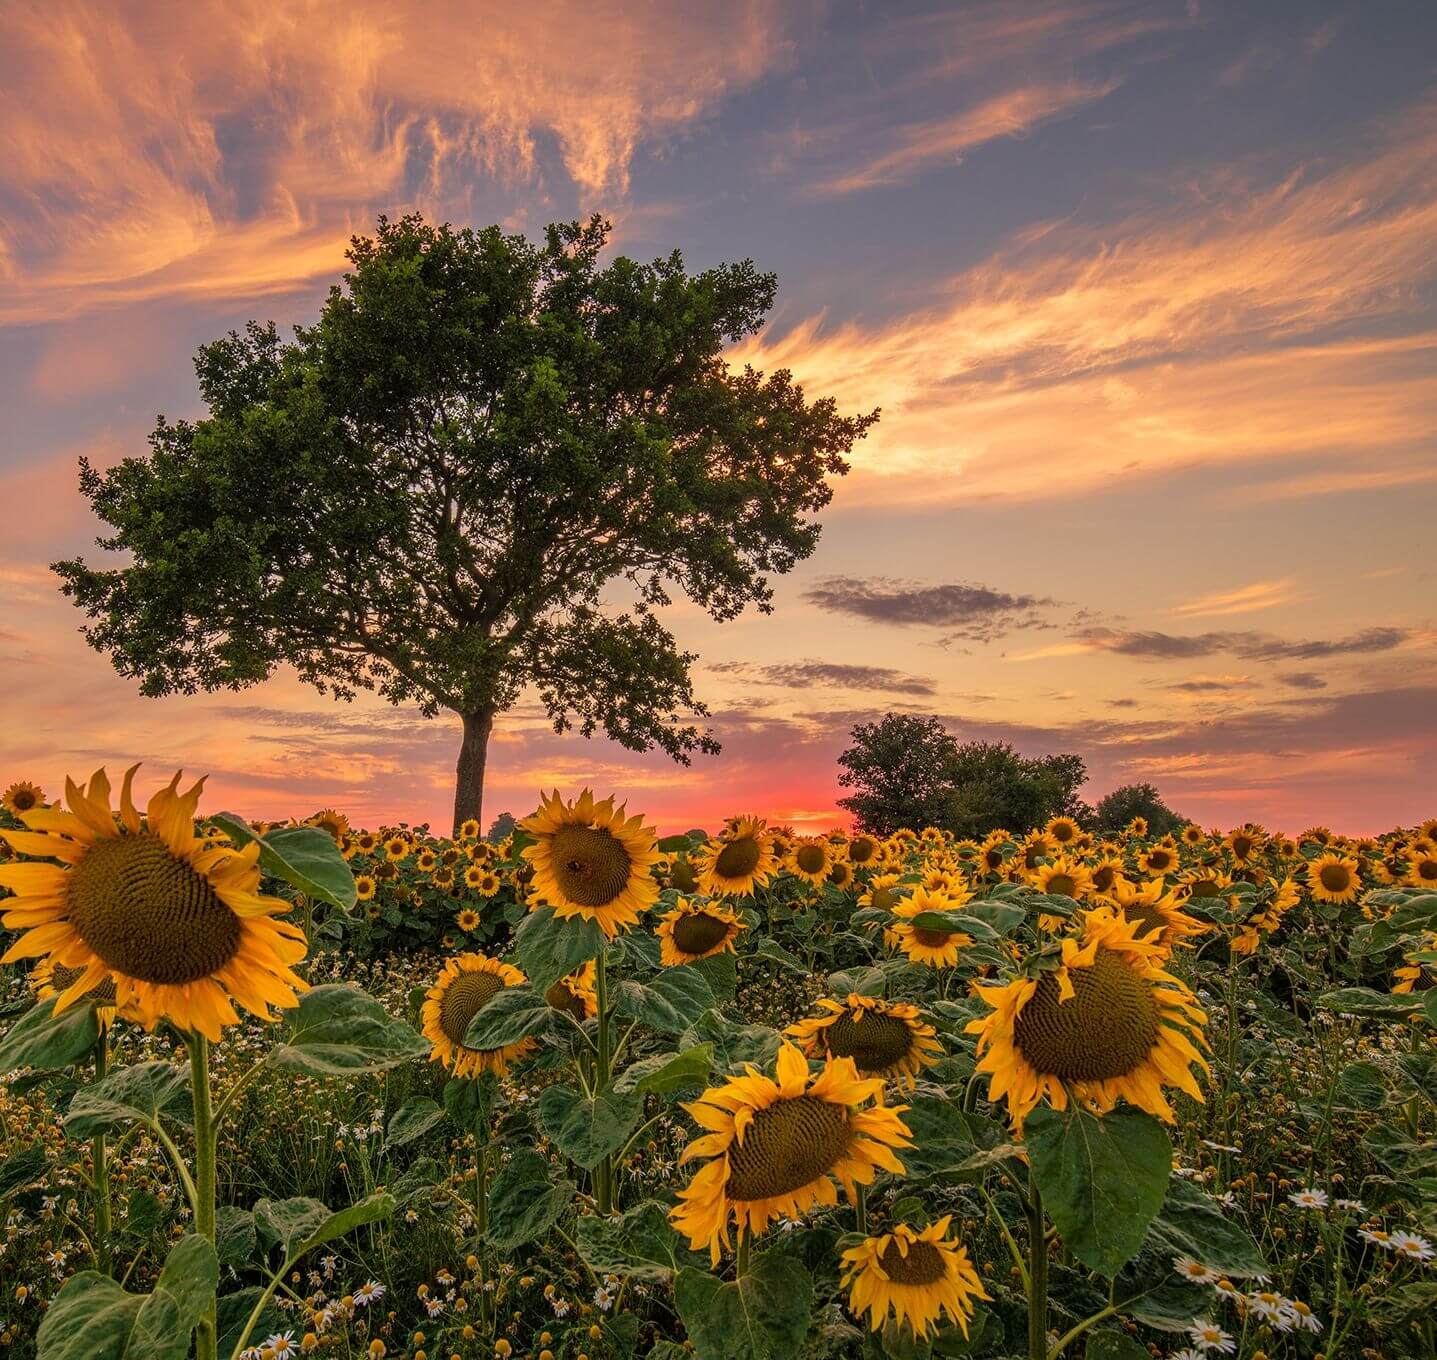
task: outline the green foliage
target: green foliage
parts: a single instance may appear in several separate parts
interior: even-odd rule
[[[605,943],[602,929],[596,922],[577,917],[560,919],[549,906],[542,906],[524,918],[515,934],[514,946],[518,963],[533,989],[541,994],[558,979],[575,970],[596,956]]]
[[[519,1149],[514,1154],[489,1187],[488,1239],[498,1251],[508,1252],[543,1236],[569,1206],[574,1197],[575,1187],[569,1180],[552,1178],[548,1159],[532,1149]]]
[[[635,1093],[623,1094],[611,1089],[601,1091],[591,1098],[562,1083],[545,1087],[539,1103],[540,1118],[545,1131],[565,1157],[586,1170],[594,1168],[603,1158],[619,1151],[640,1120],[643,1098]]]
[[[0,1073],[27,1067],[45,1070],[59,1069],[84,1061],[94,1050],[99,1034],[99,1026],[94,1006],[83,1001],[69,1007],[57,1016],[54,1012],[55,999],[51,998],[37,1003],[9,1028],[0,1044]]]
[[[257,841],[260,847],[260,868],[264,873],[281,880],[313,898],[343,911],[349,911],[357,903],[353,876],[330,834],[321,828],[300,826],[281,828],[259,836],[241,818],[229,813],[220,813],[213,819],[238,847]]]
[[[755,1258],[747,1274],[732,1282],[724,1282],[705,1272],[689,1268],[680,1271],[675,1282],[675,1301],[699,1360],[781,1360],[796,1353],[808,1330],[813,1300],[813,1284],[801,1263],[775,1250]]]
[[[1093,811],[1093,829],[1103,836],[1117,836],[1138,816],[1147,821],[1149,837],[1158,838],[1179,831],[1189,820],[1168,808],[1153,785],[1145,782],[1125,785],[1113,790],[1099,800]]]
[[[349,1076],[382,1071],[428,1054],[430,1046],[407,1022],[392,1017],[381,1004],[355,986],[331,985],[312,988],[301,997],[299,1007],[286,1013],[287,1041],[270,1050],[266,1062],[277,1069],[318,1076]]]

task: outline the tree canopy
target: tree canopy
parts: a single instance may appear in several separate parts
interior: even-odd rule
[[[1169,808],[1152,783],[1136,783],[1119,787],[1100,799],[1094,810],[1094,829],[1105,835],[1115,835],[1124,830],[1135,817],[1142,816],[1147,823],[1150,835],[1160,837],[1177,831],[1187,824],[1189,820]]]
[[[81,489],[112,532],[99,545],[131,556],[127,565],[98,570],[79,558],[54,565],[87,618],[86,637],[149,696],[251,686],[286,664],[316,688],[350,699],[361,689],[463,718],[454,820],[480,816],[485,753],[494,718],[532,687],[557,731],[602,732],[631,749],[661,748],[677,761],[719,749],[691,683],[692,653],[682,652],[655,612],[680,591],[720,621],[772,605],[770,580],[813,552],[830,483],[878,413],[842,417],[829,397],[809,401],[787,371],[732,370],[722,349],[758,329],[773,305],[777,280],[745,261],[689,274],[678,252],[644,265],[622,256],[600,265],[610,228],[602,219],[551,226],[540,244],[495,228],[457,230],[408,215],[352,242],[344,282],[332,288],[317,322],[282,340],[274,325],[253,324],[201,348],[195,361],[206,418],[157,422],[148,451],[101,473],[82,460]]]

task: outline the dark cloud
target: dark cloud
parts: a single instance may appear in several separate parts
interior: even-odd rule
[[[1108,707],[1123,709],[1129,709],[1137,707],[1137,700],[1130,698],[1120,698],[1118,699],[1110,699],[1105,701]]]
[[[1372,627],[1347,638],[1331,641],[1306,641],[1290,643],[1272,640],[1236,648],[1238,655],[1251,659],[1264,660],[1290,659],[1295,660],[1309,660],[1349,654],[1359,654],[1389,651],[1401,645],[1410,635],[1410,630],[1393,627]]]
[[[820,608],[898,626],[921,625],[951,629],[951,638],[985,642],[1013,628],[1038,626],[1043,622],[1034,611],[1054,603],[1050,598],[1006,592],[986,585],[962,583],[925,585],[882,578],[829,577],[819,581],[803,598]]]
[[[1194,680],[1181,682],[1166,686],[1171,691],[1195,694],[1216,693],[1230,693],[1237,690],[1252,688],[1252,682],[1245,679],[1236,680]]]
[[[716,663],[709,668],[720,673],[741,674],[762,684],[788,687],[825,686],[876,691],[917,696],[931,696],[936,692],[932,681],[885,667],[812,661],[755,665],[745,663]]]
[[[1311,691],[1325,689],[1328,682],[1314,672],[1305,671],[1301,672],[1280,673],[1276,677],[1278,682],[1291,688]]]
[[[1190,659],[1228,652],[1248,661],[1305,660],[1388,651],[1396,648],[1411,636],[1410,630],[1392,627],[1373,627],[1342,639],[1285,641],[1262,633],[1247,631],[1219,631],[1188,635],[1174,635],[1156,631],[1120,631],[1105,627],[1089,627],[1074,634],[1077,639],[1100,649],[1136,658],[1158,660]]]

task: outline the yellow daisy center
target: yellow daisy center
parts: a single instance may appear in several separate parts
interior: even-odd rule
[[[455,1045],[463,1046],[465,1033],[474,1018],[505,986],[503,979],[493,973],[485,971],[461,972],[447,987],[440,1002],[439,1023],[447,1038]]]
[[[795,860],[798,867],[805,873],[815,873],[823,868],[825,861],[825,854],[819,846],[801,846],[796,853]]]
[[[715,859],[715,870],[720,877],[731,879],[745,878],[755,870],[760,860],[761,849],[757,841],[751,836],[746,836],[727,843]]]
[[[680,918],[674,925],[673,942],[680,951],[689,954],[702,954],[722,943],[728,934],[729,926],[725,921],[705,913],[695,913]]]
[[[68,907],[70,922],[83,941],[107,966],[130,977],[152,984],[184,984],[216,973],[232,959],[242,939],[242,921],[220,898],[208,880],[188,863],[176,857],[156,835],[145,833],[99,839],[75,866],[68,877]]]
[[[910,1054],[912,1039],[908,1026],[901,1018],[879,1012],[867,1012],[859,1020],[846,1011],[823,1030],[825,1046],[832,1056],[852,1058],[860,1071],[868,1073],[881,1072],[900,1062]]]
[[[891,1282],[905,1285],[922,1286],[934,1284],[946,1276],[944,1256],[933,1243],[921,1240],[908,1242],[906,1256],[901,1253],[897,1240],[892,1240],[885,1248],[880,1259],[880,1265]]]
[[[605,829],[579,825],[566,825],[554,834],[552,848],[554,875],[560,889],[569,901],[581,906],[595,908],[607,906],[621,896],[628,884],[631,864],[630,858],[621,842]]]
[[[1015,1043],[1027,1062],[1038,1072],[1074,1081],[1103,1080],[1127,1075],[1142,1065],[1159,1039],[1159,1008],[1151,985],[1117,952],[1100,947],[1090,967],[1073,967],[1067,971],[1075,994],[1066,1001],[1060,1000],[1060,985],[1054,973],[1045,973],[1015,1023]]]
[[[848,1108],[813,1096],[803,1095],[781,1100],[754,1113],[741,1144],[736,1141],[728,1148],[729,1170],[726,1191],[730,1199],[752,1201],[790,1194],[828,1172],[847,1151],[851,1142]]]

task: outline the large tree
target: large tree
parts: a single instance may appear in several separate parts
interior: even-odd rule
[[[841,417],[830,398],[808,401],[789,373],[731,369],[722,350],[760,327],[774,300],[776,280],[747,261],[689,274],[678,252],[647,265],[622,257],[599,264],[610,226],[600,219],[550,227],[542,244],[494,228],[454,230],[408,215],[350,243],[351,268],[331,291],[316,324],[283,341],[271,322],[202,346],[195,361],[206,418],[158,422],[146,456],[128,458],[104,474],[81,462],[81,488],[113,533],[99,545],[129,554],[128,564],[100,571],[78,559],[55,564],[67,593],[88,613],[87,638],[148,695],[251,686],[287,663],[316,688],[350,700],[360,688],[462,717],[454,821],[480,816],[486,749],[495,719],[532,686],[557,730],[601,731],[632,750],[660,747],[678,761],[718,749],[691,684],[691,661],[654,613],[679,590],[720,621],[772,604],[769,575],[785,573],[815,548],[829,484],[878,413]]]

